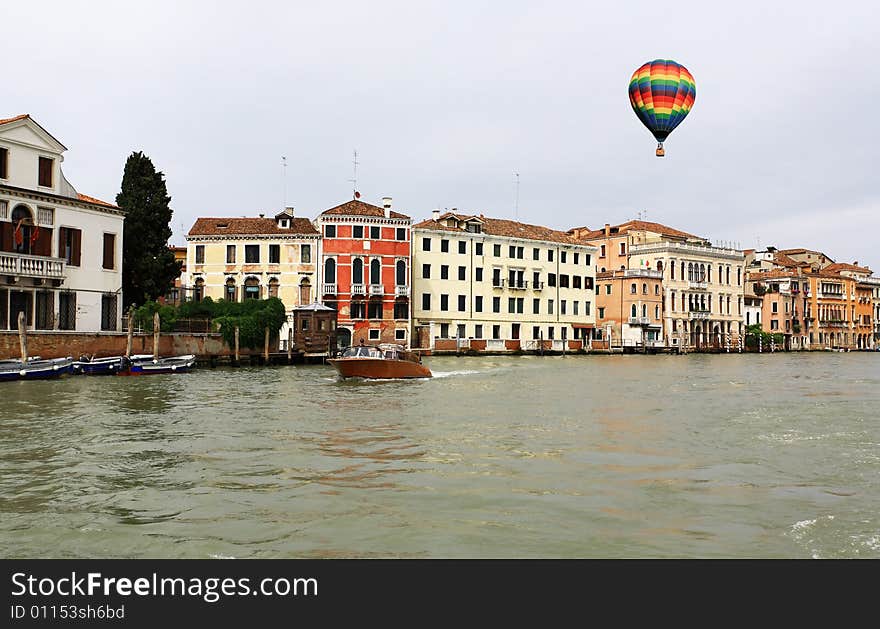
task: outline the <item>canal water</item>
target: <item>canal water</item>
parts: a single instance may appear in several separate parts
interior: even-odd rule
[[[339,382],[332,368],[324,365],[202,370],[188,374],[134,378],[71,377],[57,382],[12,382],[0,386],[0,557],[148,557],[235,558],[705,557],[880,558],[880,354],[813,354],[425,358],[436,378],[421,381]]]

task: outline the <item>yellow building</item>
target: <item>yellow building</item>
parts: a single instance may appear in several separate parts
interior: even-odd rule
[[[187,273],[191,297],[197,300],[208,297],[233,301],[279,297],[288,309],[313,302],[316,298],[317,275],[315,261],[319,259],[320,235],[308,218],[294,218],[292,207],[272,218],[198,218],[187,236]]]
[[[547,349],[577,349],[588,345],[595,322],[595,248],[556,230],[507,220],[435,211],[432,218],[413,226],[413,306],[414,338],[420,346],[435,349],[516,350]]]

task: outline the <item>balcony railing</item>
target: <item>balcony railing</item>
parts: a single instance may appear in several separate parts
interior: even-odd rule
[[[529,281],[508,281],[508,285],[511,290],[524,290],[528,289]]]
[[[400,297],[408,297],[410,293],[410,287],[408,286],[397,285],[395,288],[395,296]]]
[[[323,284],[323,295],[337,295],[337,284],[333,284]]]
[[[0,274],[52,279],[64,279],[65,260],[61,258],[56,258],[4,252],[0,254]]]
[[[640,277],[662,279],[663,275],[662,271],[650,269],[644,268],[646,269],[628,269],[624,270],[624,277]]]
[[[351,284],[351,295],[366,295],[365,287],[363,284]]]
[[[540,291],[544,288],[544,284],[543,280],[538,282],[533,282],[533,290],[536,291]]]
[[[506,280],[502,279],[497,279],[493,278],[492,285],[493,288],[504,288]]]
[[[650,325],[651,321],[650,317],[629,317],[628,321],[629,325]]]
[[[384,295],[384,286],[381,284],[371,284],[369,287],[369,292],[370,296],[380,296]]]
[[[690,319],[707,319],[711,316],[709,311],[690,311],[688,314]]]
[[[708,288],[708,283],[699,281],[688,281],[688,285],[690,289],[694,289],[707,290]]]

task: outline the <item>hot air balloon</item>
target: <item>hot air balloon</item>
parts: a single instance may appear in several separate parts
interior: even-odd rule
[[[656,151],[657,157],[663,157],[665,153],[663,143],[671,132],[677,127],[692,109],[695,99],[695,82],[689,71],[683,66],[674,61],[658,59],[644,64],[635,71],[629,83],[629,96],[632,107],[637,116],[659,142]]]

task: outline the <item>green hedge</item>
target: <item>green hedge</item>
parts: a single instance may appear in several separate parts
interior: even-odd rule
[[[265,329],[268,325],[271,335],[276,335],[286,320],[286,314],[284,306],[280,299],[274,297],[264,300],[248,300],[241,302],[229,302],[222,299],[214,301],[209,297],[199,301],[186,302],[177,307],[149,302],[138,308],[134,314],[134,321],[149,332],[153,331],[153,315],[158,311],[160,318],[160,331],[165,332],[172,332],[175,321],[182,319],[210,319],[218,329],[229,347],[234,347],[234,329],[238,325],[240,346],[252,349],[263,348]]]

